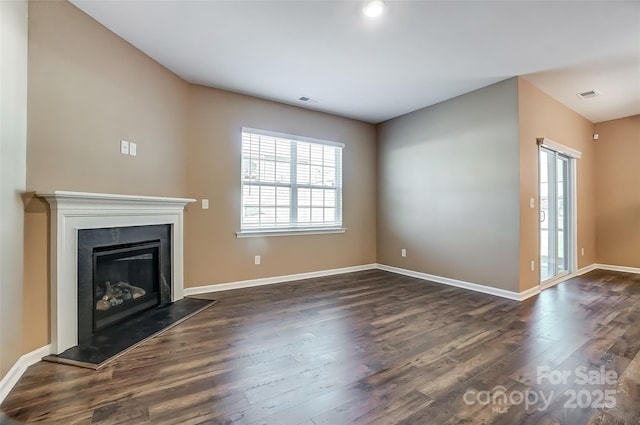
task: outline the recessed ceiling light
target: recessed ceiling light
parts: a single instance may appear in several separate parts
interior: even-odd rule
[[[366,3],[363,8],[362,11],[364,15],[370,18],[375,18],[381,16],[384,12],[386,8],[385,3],[381,0],[371,0]]]
[[[583,99],[587,99],[599,96],[600,94],[600,92],[598,90],[594,89],[588,91],[580,93],[577,93],[577,96]]]

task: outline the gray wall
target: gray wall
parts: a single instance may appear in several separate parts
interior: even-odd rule
[[[436,105],[419,110],[383,123],[378,128],[378,220],[377,253],[379,263],[411,270],[518,292],[519,228],[519,155],[517,79],[512,78]],[[401,248],[407,248],[407,258],[401,258]]]
[[[24,209],[21,196],[26,187],[26,124],[27,82],[27,0],[19,1],[0,1],[0,88],[0,256],[0,379],[4,376],[22,354],[23,237]]]

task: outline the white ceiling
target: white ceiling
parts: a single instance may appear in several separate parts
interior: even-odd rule
[[[597,122],[640,113],[640,1],[387,1],[387,13],[376,21],[361,15],[362,1],[269,1],[189,1],[183,0],[137,1],[71,0],[74,4],[111,30],[180,76],[189,81],[376,123],[456,96],[516,75],[524,75],[541,89],[592,121]],[[590,100],[581,100],[576,93],[598,88],[602,95]],[[302,95],[313,100],[305,103],[296,100]]]

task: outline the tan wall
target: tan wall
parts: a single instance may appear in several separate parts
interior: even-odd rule
[[[407,269],[513,291],[518,291],[518,174],[518,138],[517,83],[513,78],[388,121],[379,126],[378,145],[378,262]],[[401,248],[407,248],[407,258],[401,257]]]
[[[12,2],[0,1],[0,84],[2,88],[0,102],[0,275],[0,380],[5,375],[22,354],[22,333],[23,267],[23,228],[24,224],[23,205],[20,195],[25,190],[26,174],[27,113],[27,2],[22,0]]]
[[[640,115],[631,117],[599,123],[595,127],[595,131],[600,134],[599,140],[595,142],[597,176],[596,185],[596,225],[597,263],[640,268],[640,191],[638,187],[640,180],[640,168],[637,163],[640,156]]]
[[[151,195],[182,196],[186,195],[186,107],[188,84],[158,64],[66,1],[31,1],[29,5],[29,35],[27,185],[28,191],[62,190]],[[47,218],[42,205],[27,205],[25,237],[26,245],[24,319],[26,330],[23,345],[25,353],[48,343],[48,287],[46,266],[48,257],[46,228]],[[119,153],[119,143],[122,138],[138,144],[138,157],[124,156]]]
[[[49,250],[49,221],[47,211],[48,206],[45,201],[37,199],[27,199],[27,203],[24,216],[25,223],[24,236],[25,249],[24,254],[24,295],[23,325],[24,329],[23,350],[26,354],[49,343],[49,298],[50,294],[48,282]]]
[[[376,259],[375,140],[375,127],[369,124],[219,90],[193,85],[190,91],[189,127],[188,196],[199,199],[206,198],[210,200],[210,209],[202,211],[197,204],[189,207],[186,221],[185,278],[187,286],[196,286],[373,263]],[[235,233],[240,230],[240,164],[241,130],[243,126],[342,142],[346,144],[343,154],[343,224],[348,230],[343,234],[335,234],[237,239]],[[261,255],[262,265],[254,265],[254,255]]]
[[[181,196],[185,193],[186,134],[185,119],[188,84],[158,64],[66,1],[37,1],[29,3],[29,126],[27,183],[30,190],[67,190],[130,194]],[[118,150],[121,138],[137,143],[138,153],[136,157],[121,155]]]
[[[539,285],[539,220],[538,155],[537,138],[547,138],[582,152],[582,158],[577,161],[577,223],[578,269],[593,264],[596,257],[595,228],[595,148],[592,136],[594,128],[592,123],[555,100],[534,86],[524,78],[518,77],[518,98],[520,161],[520,292]],[[534,209],[529,208],[529,200],[532,196],[537,201]],[[531,260],[535,260],[535,270],[531,272],[530,265]],[[584,256],[580,255],[582,247],[585,251]]]

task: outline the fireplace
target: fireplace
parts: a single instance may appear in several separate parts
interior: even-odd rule
[[[50,237],[51,241],[50,289],[51,297],[51,354],[60,354],[96,332],[105,332],[127,326],[124,321],[135,320],[143,314],[142,310],[153,309],[158,312],[166,310],[160,308],[183,298],[183,218],[185,205],[192,203],[194,199],[57,191],[36,193],[48,201],[51,207]],[[142,293],[120,284],[113,309],[103,310],[96,314],[97,303],[106,295],[106,281],[115,284],[122,282],[141,288],[150,296],[143,299],[138,295],[135,302],[125,304],[124,287],[132,295]],[[134,283],[140,273],[158,274],[150,287],[145,283]],[[137,312],[120,315],[121,311],[130,307]],[[129,271],[130,267],[140,266],[147,271]],[[98,272],[94,273],[94,260],[97,264]],[[156,241],[160,241],[159,247],[155,248]]]
[[[79,343],[111,326],[125,326],[127,319],[147,310],[168,305],[171,301],[171,225],[152,225],[78,230],[78,339]]]

